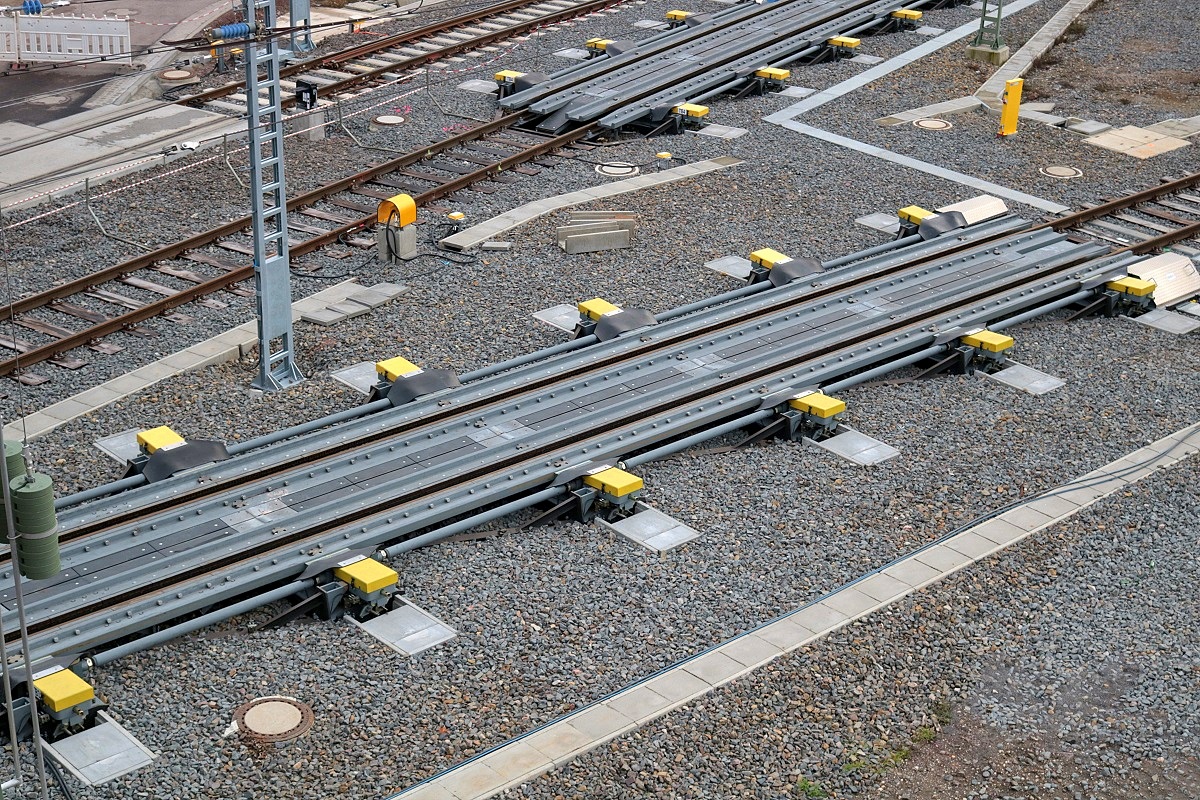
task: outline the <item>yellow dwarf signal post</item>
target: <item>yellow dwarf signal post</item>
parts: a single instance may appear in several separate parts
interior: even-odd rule
[[[1006,87],[1002,97],[1001,126],[998,135],[1002,137],[1015,134],[1017,129],[1019,110],[1024,79],[1018,78],[1006,81]]]

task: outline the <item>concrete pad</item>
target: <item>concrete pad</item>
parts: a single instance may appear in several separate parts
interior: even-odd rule
[[[800,98],[806,97],[816,92],[816,89],[796,86],[789,86],[774,94],[785,97]]]
[[[635,514],[613,523],[602,520],[598,520],[602,526],[608,528],[637,543],[657,552],[666,552],[700,536],[699,532],[666,514],[639,502]]]
[[[372,309],[377,308],[388,303],[393,298],[389,295],[366,288],[355,291],[346,295],[345,300],[360,304]]]
[[[1030,503],[1010,510],[1004,513],[1000,519],[1026,531],[1032,531],[1058,520],[1059,515],[1046,513],[1041,507],[1036,507]],[[1068,512],[1075,511],[1073,504],[1066,504],[1073,507],[1066,508]]]
[[[374,362],[364,361],[338,370],[332,371],[329,375],[334,379],[365,395],[369,395],[372,387],[379,381]]]
[[[573,60],[581,61],[588,60],[591,55],[588,50],[579,48],[568,48],[559,51],[555,51],[553,55]]]
[[[524,742],[554,760],[557,765],[567,756],[591,744],[591,738],[567,723],[560,722],[552,725],[542,730],[525,737]]]
[[[848,60],[850,63],[854,63],[868,65],[874,65],[884,62],[883,58],[866,54],[859,54]]]
[[[749,277],[752,269],[751,262],[745,258],[734,256],[727,256],[705,262],[703,266],[708,269],[732,277],[744,280]]]
[[[791,615],[757,630],[755,635],[772,645],[778,647],[784,651],[789,651],[818,636],[815,632],[793,620]]]
[[[1056,107],[1056,103],[1050,102],[1023,102],[1020,109],[1045,113],[1053,112]]]
[[[945,29],[929,26],[919,26],[914,32],[919,35],[928,36],[937,36],[945,33]]]
[[[686,700],[711,688],[708,682],[685,670],[673,670],[651,680],[644,684],[655,693],[674,703]]]
[[[140,454],[140,449],[136,439],[140,429],[133,428],[96,440],[95,446],[118,463],[123,465]]]
[[[844,615],[848,618],[855,618],[879,606],[879,601],[852,586],[841,589],[829,597],[821,601],[820,605],[827,606]]]
[[[849,617],[844,613],[822,603],[818,603],[804,608],[791,615],[789,619],[796,624],[812,631],[816,634],[821,635],[844,624],[849,621]]]
[[[900,451],[880,441],[842,425],[840,431],[834,436],[815,442],[816,445],[845,459],[864,466],[873,465],[897,456]],[[812,442],[807,438],[805,442]]]
[[[1200,329],[1200,319],[1194,318],[1173,312],[1166,309],[1157,308],[1131,319],[1136,322],[1162,331],[1179,335],[1185,335]]]
[[[414,656],[436,645],[455,638],[458,633],[429,613],[405,600],[405,604],[387,613],[361,623],[350,618],[350,622],[404,655]]]
[[[1010,365],[995,373],[982,373],[986,378],[1026,392],[1035,396],[1044,394],[1066,385],[1065,381],[1027,366],[1010,362]]]
[[[635,721],[603,703],[585,708],[570,716],[570,725],[595,740],[607,738],[635,725]]]
[[[1073,123],[1062,126],[1067,130],[1087,136],[1093,136],[1109,130],[1113,127],[1105,123],[1098,122],[1093,120],[1084,120],[1083,122]]]
[[[538,320],[566,332],[573,332],[580,319],[577,307],[572,304],[559,304],[554,306],[534,312],[532,316]]]
[[[971,562],[971,558],[961,553],[943,545],[934,545],[916,554],[914,558],[919,561],[942,572],[947,572]]]
[[[879,212],[854,219],[856,223],[877,231],[891,235],[895,235],[898,231],[900,222],[896,215],[882,212]]]
[[[494,81],[478,80],[469,80],[457,85],[456,88],[465,91],[482,94],[495,94],[498,90],[498,86]]]
[[[997,549],[998,544],[968,529],[944,542],[944,546],[952,549],[974,560],[981,558]]]
[[[52,743],[43,740],[43,745],[47,752],[73,775],[87,786],[97,786],[134,771],[153,762],[155,755],[138,740],[104,711],[98,711],[100,722],[91,728]]]
[[[430,783],[423,784],[404,791],[400,796],[405,800],[461,800],[446,788],[435,781]]]
[[[336,312],[329,309],[320,309],[314,311],[301,313],[300,320],[321,326],[330,326],[345,319],[345,315]]]
[[[733,139],[738,138],[748,133],[748,129],[715,124],[709,124],[699,129],[691,132],[695,133],[699,135],[724,139]]]
[[[437,783],[458,798],[472,798],[491,795],[506,783],[495,770],[481,760],[466,764],[438,778]]]
[[[6,186],[27,182],[38,178],[72,172],[78,163],[108,156],[116,156],[125,152],[124,144],[105,144],[75,135],[31,147],[0,158],[0,173]],[[62,184],[68,184],[76,179],[64,177]],[[29,188],[31,194],[38,190]]]
[[[861,593],[872,598],[878,602],[887,603],[911,591],[911,585],[891,575],[879,572],[855,584],[855,588]]]
[[[553,760],[535,748],[521,741],[507,743],[501,750],[483,756],[478,760],[506,781],[512,781],[534,772],[553,768]]]

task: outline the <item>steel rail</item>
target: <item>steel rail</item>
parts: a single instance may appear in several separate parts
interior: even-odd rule
[[[442,46],[421,55],[407,57],[382,67],[375,67],[317,87],[317,97],[333,95],[386,74],[416,68],[437,60],[482,47],[546,25],[591,13],[604,8],[621,4],[626,0],[589,0],[576,6],[506,27],[501,30],[471,37],[455,44]],[[401,46],[457,28],[470,26],[537,3],[530,0],[508,0],[495,6],[385,37],[379,40],[283,68],[280,77],[289,78],[322,69],[340,66],[355,59],[365,57],[393,47]],[[218,99],[243,90],[245,81],[238,81],[194,94],[181,97],[174,103],[196,105]],[[286,108],[295,104],[294,96],[280,100]]]
[[[254,267],[248,264],[162,298],[151,301],[142,307],[111,318],[81,331],[0,361],[0,376],[54,357],[129,327],[253,277]],[[0,321],[91,289],[102,283],[211,244],[250,225],[250,216],[245,216],[205,232],[135,257],[125,262],[0,307]],[[288,202],[289,212],[317,203],[333,195],[487,135],[510,127],[525,115],[512,114],[455,136],[300,195]],[[453,178],[441,185],[414,196],[418,205],[429,203],[517,165],[579,140],[593,132],[593,126],[584,126],[533,145],[496,163]],[[352,232],[372,227],[376,217],[372,213],[290,246],[292,256],[299,256],[321,248]]]
[[[544,441],[450,477],[446,475],[400,497],[384,496],[360,508],[346,509],[332,530],[326,521],[314,520],[293,531],[275,530],[273,538],[235,554],[91,603],[76,603],[69,614],[34,622],[31,629],[36,635],[78,625],[81,618],[104,613],[112,619],[131,604],[145,599],[146,594],[173,591],[186,582],[215,581],[222,570],[290,557],[312,548],[324,552],[323,537],[338,543],[341,531],[359,527],[365,533],[386,518],[389,524],[404,508],[435,507],[439,494],[475,485],[506,485],[501,477],[524,473],[532,488],[545,479],[553,456],[574,463],[568,456],[578,451],[603,460],[644,447],[646,442],[637,440],[636,432],[658,427],[657,419],[675,426],[647,436],[656,442],[688,433],[705,422],[716,422],[746,412],[746,403],[761,403],[761,391],[777,381],[791,386],[802,367],[822,364],[835,371],[848,369],[843,362],[848,354],[921,330],[922,334],[906,346],[921,347],[939,324],[965,316],[989,316],[989,305],[1000,305],[1000,297],[1015,305],[1041,302],[1038,293],[1071,291],[1081,282],[1080,263],[1093,257],[1082,250],[1056,258],[1056,266],[1045,268],[1031,265],[989,283],[945,291],[945,297],[932,305],[919,306],[903,318],[876,318],[872,324],[844,328],[848,334],[827,342],[813,343],[795,353],[781,352],[770,364],[749,363],[687,397],[690,408],[709,409],[708,418],[682,413],[676,387],[664,391],[634,413],[619,408],[621,421],[616,429],[605,420],[589,421],[585,428],[566,437],[544,436]],[[886,355],[881,348],[874,356],[880,359]],[[626,406],[639,402],[627,399]],[[482,497],[476,509],[485,505]]]

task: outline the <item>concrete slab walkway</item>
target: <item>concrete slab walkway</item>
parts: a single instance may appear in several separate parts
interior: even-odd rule
[[[785,654],[821,638],[859,618],[879,610],[916,591],[1067,518],[1157,470],[1166,469],[1200,451],[1200,426],[1198,422],[1046,493],[1010,507],[963,530],[953,532],[794,611],[666,669],[638,683],[496,747],[389,798],[393,800],[480,800],[524,783],[722,686]]]

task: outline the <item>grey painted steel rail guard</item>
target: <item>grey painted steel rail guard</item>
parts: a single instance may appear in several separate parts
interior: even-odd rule
[[[216,480],[219,473],[257,475],[267,463],[282,463],[354,432],[376,433],[379,444],[305,466],[301,459],[286,478],[273,477],[147,517],[136,527],[71,541],[64,546],[64,574],[28,596],[35,656],[76,655],[207,606],[254,595],[279,584],[309,577],[351,553],[370,553],[386,542],[555,486],[555,474],[584,463],[614,463],[621,457],[780,404],[783,396],[953,339],[960,328],[978,327],[1104,283],[1104,278],[1123,271],[1120,258],[1066,270],[1053,279],[1030,280],[1056,265],[1078,264],[1108,251],[1104,246],[1075,244],[1048,230],[1016,233],[940,260],[806,302],[812,286],[792,284],[642,331],[643,337],[624,337],[414,403],[417,408],[371,417],[273,449],[265,458],[245,457],[198,470],[202,480]],[[545,370],[564,372],[565,363],[595,364],[605,355],[639,350],[643,339],[698,331],[710,334],[647,357],[520,398],[502,400],[489,411],[397,434],[388,432],[403,418],[417,418],[453,396],[503,396]],[[844,281],[945,249],[959,239],[974,241],[1022,221],[1008,219],[820,275],[822,281]],[[101,519],[144,498],[167,496],[198,479],[192,473],[63,515],[64,528],[90,518]],[[710,333],[714,323],[740,321],[757,309],[776,308],[782,300],[792,305],[718,336]],[[156,595],[154,585],[192,567],[196,576]],[[317,531],[300,543],[279,546],[271,543],[290,530]],[[69,608],[89,608],[96,609],[66,625],[51,622]],[[409,462],[408,453],[427,456],[424,467]],[[848,335],[860,343],[838,352]],[[1007,288],[1001,296],[988,300],[998,283]],[[0,604],[12,585],[0,581]],[[912,314],[926,317],[920,327],[912,327]],[[403,504],[375,500],[409,496]],[[251,545],[264,555],[244,556]],[[501,458],[511,462],[511,468],[496,468]]]

